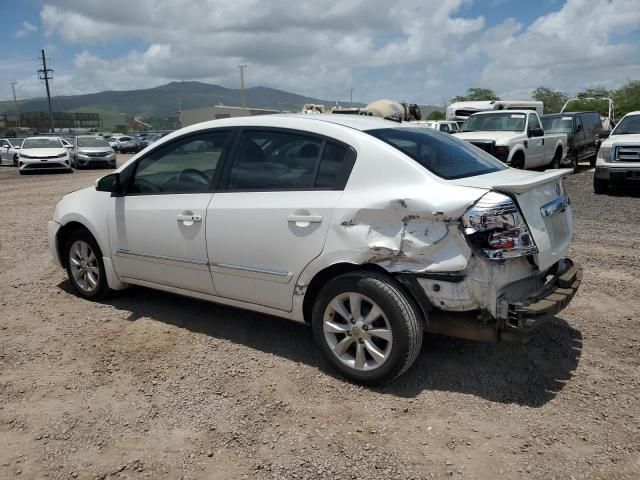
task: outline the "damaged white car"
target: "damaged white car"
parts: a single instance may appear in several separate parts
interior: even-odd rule
[[[572,213],[561,179],[572,171],[527,172],[509,168],[488,154],[451,135],[381,119],[345,116],[280,115],[216,120],[191,126],[168,135],[89,188],[66,195],[57,205],[48,227],[51,256],[66,269],[77,294],[93,301],[130,283],[252,310],[310,324],[317,343],[329,362],[350,380],[369,385],[384,383],[403,373],[419,355],[424,331],[478,340],[527,339],[536,325],[565,308],[579,287],[583,271],[565,256],[572,237]]]

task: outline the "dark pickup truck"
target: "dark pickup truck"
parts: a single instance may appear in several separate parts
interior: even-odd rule
[[[543,128],[545,132],[562,133],[566,133],[568,138],[568,148],[567,157],[575,171],[580,161],[589,160],[591,166],[595,166],[596,157],[598,148],[601,141],[602,123],[600,116],[598,112],[565,112],[563,113],[544,115],[540,117]]]

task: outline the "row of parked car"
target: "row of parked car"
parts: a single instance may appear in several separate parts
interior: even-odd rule
[[[589,162],[590,167],[595,167],[593,183],[594,192],[601,193],[614,190],[621,184],[636,185],[640,184],[640,112],[630,112],[611,130],[604,128],[602,118],[596,111],[566,112],[539,116],[536,111],[525,109],[520,110],[497,110],[473,113],[460,125],[453,121],[439,121],[413,122],[427,128],[449,133],[472,144],[511,166],[522,169],[557,168],[568,167],[576,171],[580,162]]]
[[[22,139],[12,138],[6,138],[0,139],[0,164],[17,166],[21,174],[28,171],[59,170],[67,170],[85,168],[115,168],[116,162],[116,152],[127,153],[137,153],[161,138],[165,134],[142,134],[138,136],[117,135],[107,139],[98,135],[84,135],[73,137],[44,136],[30,137]]]
[[[116,151],[122,153],[137,153],[158,140],[164,136],[164,133],[141,133],[137,135],[119,135],[113,136],[107,139],[108,144]]]

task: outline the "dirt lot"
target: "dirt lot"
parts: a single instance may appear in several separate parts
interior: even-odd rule
[[[640,195],[594,196],[591,190],[592,172],[584,170],[567,181],[576,217],[576,233],[571,255],[585,267],[584,283],[573,302],[558,318],[543,326],[529,346],[488,345],[428,335],[415,366],[396,382],[381,389],[360,388],[335,377],[314,346],[308,328],[286,321],[135,287],[99,304],[75,297],[63,271],[50,263],[46,243],[46,224],[57,201],[67,192],[88,185],[105,171],[20,177],[14,168],[2,167],[0,179],[0,478],[329,478],[602,479],[639,479],[640,467]]]

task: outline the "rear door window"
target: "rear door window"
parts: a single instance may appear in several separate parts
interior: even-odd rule
[[[355,160],[355,152],[350,147],[319,137],[286,131],[268,130],[248,130],[242,134],[228,174],[227,186],[229,190],[254,191],[327,190],[344,189]]]
[[[491,173],[509,168],[491,155],[452,135],[443,135],[424,129],[408,127],[410,128],[389,128],[370,130],[366,132],[399,150],[436,175],[444,179],[456,179]]]

